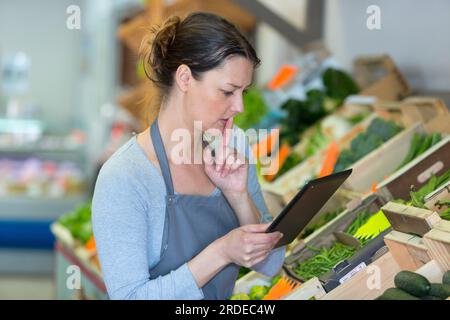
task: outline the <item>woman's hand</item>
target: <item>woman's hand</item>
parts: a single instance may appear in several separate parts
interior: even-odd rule
[[[233,118],[230,118],[226,123],[222,138],[216,150],[214,159],[212,156],[212,151],[210,147],[205,148],[204,156],[205,170],[206,173],[213,183],[219,188],[226,197],[232,197],[236,195],[241,195],[247,191],[248,162],[244,156],[228,146],[230,139],[231,129],[233,122]]]
[[[226,263],[232,263],[249,268],[266,259],[277,242],[282,238],[281,232],[265,233],[265,231],[270,224],[253,224],[251,225],[246,225],[235,229],[231,231],[223,237],[216,240],[218,244],[219,255],[223,258]]]

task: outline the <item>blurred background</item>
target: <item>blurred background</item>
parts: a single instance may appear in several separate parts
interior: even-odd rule
[[[293,147],[302,141],[310,142],[310,136],[302,139],[302,133],[323,117],[334,112],[342,105],[362,105],[361,119],[387,101],[397,103],[412,95],[432,97],[450,106],[450,39],[446,34],[450,27],[450,2],[445,0],[418,1],[358,0],[114,0],[0,0],[0,299],[103,299],[105,294],[90,224],[90,201],[97,173],[103,162],[120,146],[151,122],[154,116],[152,104],[154,89],[144,75],[138,56],[144,27],[159,23],[172,14],[184,15],[193,11],[214,12],[231,20],[250,38],[263,62],[255,74],[255,84],[245,99],[246,112],[235,120],[243,129],[282,127],[282,138],[290,150],[290,158],[280,148],[281,170],[277,176],[261,179],[273,215],[283,204],[271,183],[316,151],[310,150],[294,158]],[[81,288],[72,289],[67,282],[77,270],[67,269],[72,265],[78,266],[81,274]],[[322,149],[332,140],[343,136],[342,132],[324,141],[317,149]],[[340,128],[345,131],[358,121],[352,114],[353,120]],[[305,109],[299,113],[294,104],[302,102]],[[320,101],[318,107],[311,100]]]

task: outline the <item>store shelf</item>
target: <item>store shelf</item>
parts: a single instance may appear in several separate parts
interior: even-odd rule
[[[12,274],[16,275],[25,274],[42,274],[49,275],[53,273],[54,267],[54,252],[50,250],[46,250],[7,248],[0,248],[0,274]]]
[[[44,197],[34,198],[23,196],[0,197],[0,219],[18,219],[23,220],[27,219],[40,220],[56,220],[59,216],[72,210],[86,201],[87,196],[83,194],[68,197],[54,198],[46,198]]]

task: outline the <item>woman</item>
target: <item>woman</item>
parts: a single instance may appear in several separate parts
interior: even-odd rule
[[[269,218],[254,167],[243,161],[244,150],[235,150],[229,143],[233,117],[243,110],[243,92],[252,82],[253,69],[259,62],[254,50],[244,37],[232,24],[213,14],[195,13],[182,20],[177,17],[169,18],[155,34],[153,41],[142,49],[146,74],[161,89],[162,99],[158,117],[148,129],[134,137],[117,151],[103,166],[97,180],[93,201],[93,226],[101,267],[109,296],[113,299],[225,299],[231,296],[240,266],[248,267],[271,276],[278,272],[284,259],[284,248],[272,250],[282,236],[279,232],[264,234]],[[187,148],[195,152],[194,146],[201,142],[204,131],[215,129],[225,134],[215,154],[207,147],[200,165],[181,163],[173,158],[178,144],[171,137],[173,132],[180,129],[188,131],[193,139]],[[196,132],[195,121],[201,121],[203,132]]]

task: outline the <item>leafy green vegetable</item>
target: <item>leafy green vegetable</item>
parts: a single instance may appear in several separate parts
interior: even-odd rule
[[[411,142],[410,148],[406,156],[400,165],[398,166],[397,170],[399,169],[411,161],[416,158],[441,140],[441,133],[435,133],[428,135],[418,133],[414,133]]]
[[[306,129],[341,105],[344,100],[348,95],[357,93],[359,89],[349,75],[342,71],[331,68],[327,68],[322,75],[322,78],[325,90],[314,89],[310,90],[306,93],[306,100],[289,99],[280,107],[287,112],[287,117],[281,121],[282,126],[281,133],[281,139],[287,142],[291,146],[295,144],[299,141],[300,134]]]
[[[234,123],[239,127],[244,130],[251,128],[257,125],[267,113],[269,110],[259,90],[255,87],[250,87],[247,91],[243,98],[244,102],[244,111],[236,116],[234,119]]]
[[[322,149],[328,145],[329,141],[325,135],[324,135],[320,126],[316,126],[316,129],[314,134],[309,138],[305,153],[305,158],[309,157],[313,155],[318,151]]]
[[[445,183],[450,180],[450,169],[443,174],[439,176],[432,176],[425,185],[423,185],[420,189],[416,191],[412,190],[410,191],[411,203],[412,206],[420,208],[425,208],[425,201],[424,199],[428,194],[437,189]],[[440,213],[441,218],[448,220],[450,220],[450,210],[448,209]]]
[[[334,169],[334,172],[342,171],[356,162],[372,151],[376,149],[403,129],[392,121],[387,121],[380,118],[375,118],[370,124],[366,131],[359,134],[351,141],[350,148],[342,151],[339,156]]]
[[[91,204],[87,203],[79,207],[72,212],[64,215],[59,218],[58,222],[63,226],[69,230],[74,238],[80,241],[84,244],[91,238],[92,234],[91,211]]]
[[[275,176],[274,179],[275,180],[294,167],[302,161],[303,159],[299,154],[295,152],[291,152],[291,153],[286,159],[284,163],[279,170]]]
[[[345,72],[333,68],[329,68],[324,71],[322,77],[323,82],[326,89],[326,95],[331,98],[335,99],[338,101],[337,105],[341,105],[347,96],[358,93],[359,89],[357,85],[349,75]]]
[[[347,120],[352,124],[355,125],[359,123],[365,119],[369,114],[370,113],[365,112],[354,115]]]
[[[239,270],[239,271],[237,279],[240,279],[241,278],[250,272],[251,270],[250,268],[242,267]]]
[[[269,291],[269,287],[267,286],[254,286],[250,289],[249,296],[250,300],[261,300]]]
[[[385,142],[394,136],[403,129],[399,126],[393,121],[387,121],[380,118],[375,118],[371,123],[368,128],[366,132],[370,134],[378,137],[384,142]]]
[[[320,248],[308,247],[309,249],[317,252],[317,254],[312,257],[297,264],[293,271],[304,281],[306,281],[314,277],[319,277],[331,270],[336,264],[346,259],[350,258],[354,254],[356,250],[354,247],[348,246],[338,242],[335,242],[330,249]]]
[[[313,124],[318,120],[327,114],[320,102],[324,98],[321,98],[318,90],[313,90],[307,93],[307,95],[310,100],[303,101],[294,99],[289,99],[280,107],[287,112],[288,116],[282,120],[281,139],[285,141],[291,146],[296,144],[300,138],[300,134]]]

